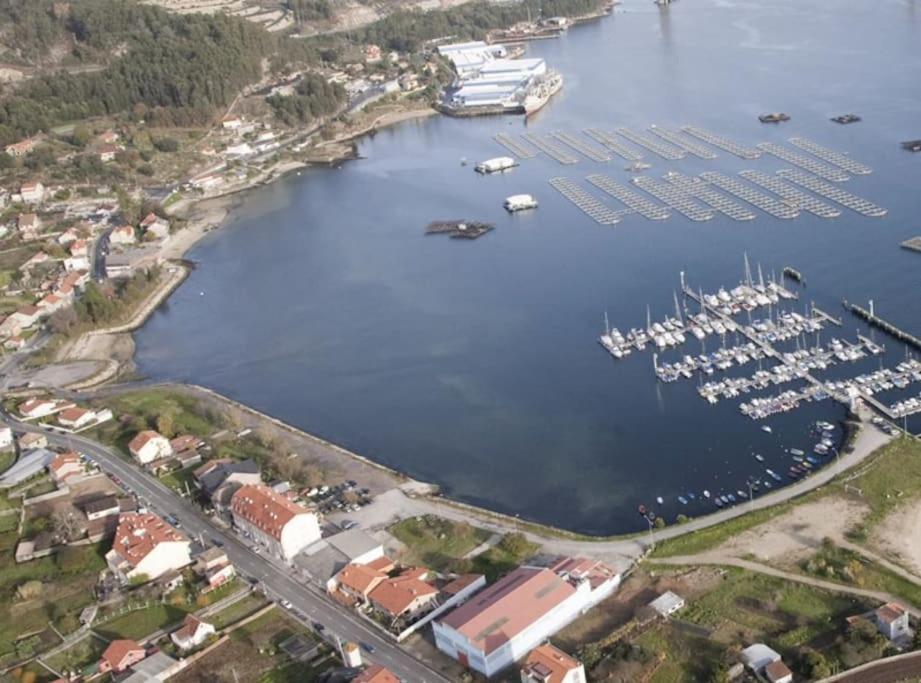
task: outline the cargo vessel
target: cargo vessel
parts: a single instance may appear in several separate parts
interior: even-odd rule
[[[513,168],[519,165],[517,161],[510,157],[497,157],[477,163],[475,169],[478,173],[485,174],[500,172]]]

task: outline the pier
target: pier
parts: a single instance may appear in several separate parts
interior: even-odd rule
[[[869,201],[810,175],[790,169],[785,169],[778,172],[781,177],[807,189],[814,193],[831,200],[859,214],[870,217],[884,217],[888,210]]]
[[[704,172],[700,177],[707,182],[729,193],[774,217],[780,219],[792,219],[797,217],[800,212],[798,208],[760,192],[730,176],[715,172]]]
[[[493,137],[494,141],[501,145],[514,155],[521,159],[529,159],[537,156],[538,151],[530,146],[513,138],[509,135],[504,133],[499,133]]]
[[[704,221],[712,219],[714,215],[711,210],[702,206],[686,193],[672,185],[661,182],[649,177],[641,176],[631,180],[638,187],[652,195],[673,209],[693,221]]]
[[[902,242],[900,246],[904,249],[917,252],[921,252],[921,236],[917,236]]]
[[[661,220],[668,219],[671,214],[666,208],[658,205],[610,178],[599,174],[594,174],[587,177],[588,181],[603,191],[621,202],[638,214],[650,220]]]
[[[598,223],[604,225],[613,225],[621,221],[621,213],[607,207],[572,181],[563,177],[556,177],[549,180],[550,184],[565,197]]]
[[[825,203],[783,182],[779,178],[756,171],[749,170],[740,172],[740,176],[776,194],[786,201],[821,218],[834,218],[841,215],[841,210]]]
[[[637,132],[627,128],[619,128],[615,131],[623,137],[637,145],[641,146],[667,160],[678,160],[682,159],[686,156],[686,152],[669,144],[660,141],[655,138]]]
[[[583,131],[586,135],[628,161],[640,161],[643,157],[642,153],[636,151],[624,144],[612,134],[595,128],[588,128]]]
[[[747,221],[756,219],[756,214],[746,207],[741,205],[721,194],[711,189],[707,183],[698,178],[692,178],[679,173],[672,172],[666,175],[665,179],[683,191],[695,197],[721,213],[736,221]]]
[[[699,143],[695,140],[681,136],[678,132],[652,125],[649,129],[651,133],[679,148],[701,159],[710,160],[717,158],[718,155],[710,149]]]
[[[680,129],[686,133],[703,141],[713,146],[728,152],[743,159],[752,160],[762,157],[762,152],[755,148],[743,146],[729,139],[698,127],[692,126],[684,126]]]
[[[584,155],[591,160],[598,162],[607,162],[613,159],[613,156],[605,150],[599,149],[590,145],[570,134],[560,131],[553,134],[553,137]]]
[[[836,326],[840,327],[844,324],[840,318],[836,318],[818,307],[813,303],[812,308],[813,315],[814,315],[825,321],[835,325]]]
[[[847,181],[850,177],[843,169],[819,162],[773,143],[760,143],[756,147],[782,160],[799,167],[815,175],[827,180],[837,182]]]
[[[846,155],[824,147],[808,139],[800,137],[789,138],[790,143],[799,148],[810,153],[824,161],[839,167],[852,174],[857,175],[866,175],[872,173],[872,169],[867,166],[852,159]]]
[[[921,339],[905,331],[883,319],[875,315],[873,302],[871,301],[869,310],[865,309],[858,305],[849,303],[845,301],[844,306],[857,316],[871,325],[883,330],[890,335],[902,342],[921,350]]]
[[[576,164],[579,160],[554,141],[546,136],[541,136],[530,133],[526,133],[520,136],[529,143],[561,164],[566,165]]]

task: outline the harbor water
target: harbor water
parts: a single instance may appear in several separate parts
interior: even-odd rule
[[[791,463],[789,448],[810,450],[816,419],[839,423],[846,409],[826,399],[756,422],[739,412],[740,401],[787,390],[787,385],[710,405],[697,392],[698,379],[657,383],[650,349],[615,361],[597,342],[606,315],[622,331],[645,326],[647,304],[655,321],[672,314],[682,270],[690,287],[710,292],[739,285],[744,255],[767,276],[791,265],[805,276],[806,287],[787,281],[801,299],[790,307],[802,313],[809,300],[844,321],[820,334],[823,345],[834,336],[856,342],[858,331],[887,347],[886,355],[838,365],[819,376],[843,378],[894,365],[905,357],[905,346],[865,326],[841,306],[842,299],[865,305],[872,298],[877,314],[912,334],[921,335],[921,257],[898,244],[920,232],[921,155],[904,151],[899,142],[921,136],[921,6],[913,0],[821,2],[817,0],[684,0],[661,8],[647,0],[626,0],[611,16],[528,47],[565,76],[565,88],[538,115],[467,119],[435,117],[387,129],[358,143],[362,158],[333,169],[313,169],[248,193],[226,227],[208,236],[189,253],[199,267],[136,335],[138,368],[148,378],[200,383],[410,475],[440,485],[450,497],[582,532],[611,535],[646,528],[635,509],[645,503],[671,521],[679,513],[695,516],[715,509],[700,492],[738,491],[767,467],[783,475]],[[492,136],[565,132],[599,148],[583,129],[646,131],[653,124],[666,127],[697,126],[749,147],[768,142],[807,155],[786,140],[802,137],[874,169],[839,185],[889,211],[882,219],[843,209],[839,218],[824,218],[805,212],[784,221],[757,210],[755,220],[738,221],[717,212],[711,220],[692,221],[674,210],[666,221],[625,213],[615,225],[600,225],[548,184],[551,178],[566,177],[613,209],[625,208],[585,178],[599,173],[653,200],[631,183],[626,160],[594,161],[566,147],[579,162],[564,165],[542,153],[501,174],[475,174],[473,162],[509,154]],[[645,175],[720,173],[733,177],[747,168],[769,174],[791,165],[772,155],[744,160],[714,146],[717,158],[668,160],[647,152]],[[495,223],[496,229],[476,241],[424,235],[426,224],[452,218]],[[508,215],[501,206],[507,196],[525,193],[536,196],[539,209]],[[702,349],[692,336],[682,350],[660,354],[669,362]],[[759,113],[789,112],[790,122],[762,125]],[[860,123],[839,126],[828,119],[851,111],[863,117]],[[879,398],[887,403],[921,391],[917,385]],[[758,368],[751,363],[728,374],[748,377]],[[689,491],[698,495],[685,506],[676,499]],[[708,337],[706,351],[717,350],[719,339]]]

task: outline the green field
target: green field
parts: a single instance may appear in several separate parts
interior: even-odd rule
[[[406,554],[401,558],[406,565],[423,565],[438,571],[450,570],[460,558],[490,538],[492,533],[465,523],[454,522],[431,515],[421,517],[415,517],[404,520],[390,527],[389,532],[407,546]]]
[[[143,609],[131,611],[103,623],[94,624],[94,630],[102,636],[109,639],[126,638],[136,640],[142,639],[154,632],[182,621],[186,614],[194,610],[194,605],[179,605],[165,604],[157,602]]]
[[[225,628],[251,614],[269,603],[259,594],[250,593],[250,594],[207,618],[218,630]]]

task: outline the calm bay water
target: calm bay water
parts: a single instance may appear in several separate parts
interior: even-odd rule
[[[793,264],[808,278],[801,296],[838,315],[841,299],[876,302],[878,313],[921,334],[921,256],[898,249],[898,242],[921,232],[921,157],[900,150],[899,141],[921,136],[921,5],[913,0],[753,2],[682,0],[663,10],[645,0],[627,0],[613,16],[528,48],[566,76],[564,91],[526,125],[531,132],[695,124],[748,144],[802,135],[873,166],[874,174],[849,180],[845,188],[890,209],[884,220],[848,213],[830,221],[806,216],[782,222],[760,213],[754,222],[626,219],[615,227],[598,226],[550,188],[548,178],[563,175],[582,183],[588,173],[604,173],[626,182],[625,161],[561,166],[543,155],[502,176],[480,177],[462,163],[506,153],[490,139],[495,132],[526,132],[521,117],[456,120],[440,117],[390,128],[359,144],[363,158],[334,170],[313,170],[252,192],[226,228],[204,239],[189,255],[201,265],[136,336],[138,368],[149,377],[200,383],[412,475],[442,485],[450,496],[591,534],[622,532],[644,526],[634,509],[662,494],[666,518],[709,510],[704,503],[682,507],[675,498],[686,491],[734,491],[765,466],[785,471],[790,447],[809,447],[811,422],[843,418],[843,407],[824,401],[769,420],[773,435],[739,413],[736,400],[709,406],[697,396],[693,380],[663,386],[654,381],[649,351],[615,362],[596,343],[605,311],[620,329],[644,325],[648,303],[655,319],[672,312],[679,271],[707,291],[739,283],[745,251],[768,272]],[[718,160],[651,161],[651,173],[782,169],[782,162],[769,158],[745,162],[720,151]],[[495,221],[495,232],[469,243],[422,235],[425,224],[440,217]],[[505,196],[520,192],[536,194],[542,206],[530,215],[506,216],[500,205]],[[794,120],[779,126],[761,125],[759,112],[789,111]],[[833,376],[848,376],[879,367],[876,359],[833,369]],[[849,127],[832,124],[828,116],[854,111],[865,120]],[[855,339],[857,320],[845,314],[845,328],[822,334]],[[904,356],[904,348],[887,339],[887,366]]]

